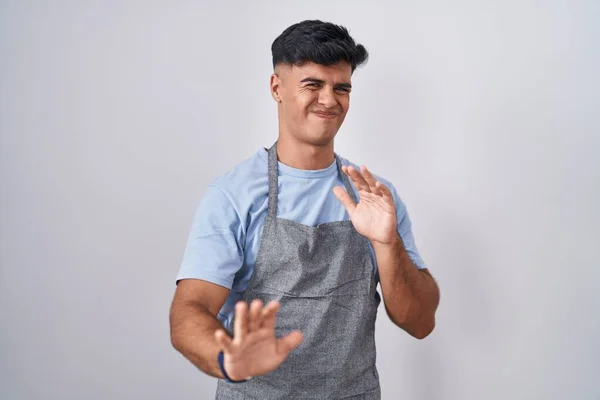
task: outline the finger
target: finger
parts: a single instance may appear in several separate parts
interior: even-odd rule
[[[357,169],[352,166],[348,166],[347,169],[349,175],[355,185],[361,190],[365,191],[370,192],[370,189],[368,184],[362,175]]]
[[[376,184],[377,188],[383,196],[388,198],[394,203],[393,195],[392,194],[388,187],[386,185],[379,181],[378,180]]]
[[[287,356],[290,352],[301,344],[303,340],[303,334],[299,331],[294,331],[289,334],[277,340],[277,352],[282,355]]]
[[[376,185],[381,195],[380,199],[382,199],[389,208],[388,212],[389,211],[392,212],[396,210],[396,205],[393,196],[391,192],[384,184],[379,181],[378,181]]]
[[[342,204],[346,210],[347,210],[349,215],[352,215],[356,207],[356,204],[350,196],[345,189],[339,186],[335,186],[337,187],[334,187],[333,191],[335,195]]]
[[[261,321],[262,302],[260,299],[254,299],[251,303],[250,307],[248,325],[248,331],[253,332],[259,329]]]
[[[350,178],[354,184],[359,190],[363,190],[369,192],[370,192],[369,185],[361,174],[352,166],[343,166],[342,169]]]
[[[364,164],[361,168],[362,175],[369,186],[372,193],[380,195],[381,193],[377,185],[377,180],[371,173]]]
[[[231,352],[232,343],[232,339],[230,337],[223,329],[218,329],[220,330],[215,331],[215,339],[217,343],[222,350],[227,353]]]
[[[234,330],[234,340],[243,340],[247,334],[248,328],[247,317],[248,319],[247,312],[247,305],[245,301],[238,301],[235,307]]]
[[[264,328],[274,331],[276,323],[276,315],[279,309],[279,303],[276,301],[272,301],[265,306],[262,311],[261,326]]]

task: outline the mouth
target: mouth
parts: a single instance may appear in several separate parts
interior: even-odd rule
[[[329,112],[314,112],[314,114],[321,118],[326,119],[333,119],[337,117],[337,113]]]

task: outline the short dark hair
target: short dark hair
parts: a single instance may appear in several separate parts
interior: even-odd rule
[[[312,62],[322,65],[332,65],[343,60],[351,64],[352,72],[359,66],[366,62],[368,58],[368,52],[364,46],[356,43],[345,27],[328,22],[317,20],[306,20],[287,27],[274,41],[271,47],[273,62],[273,67],[281,63],[291,65],[301,65],[307,62]]]

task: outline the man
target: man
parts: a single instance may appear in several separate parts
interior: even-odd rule
[[[395,324],[417,339],[425,338],[434,328],[434,317],[439,301],[439,289],[417,251],[407,210],[391,183],[373,175],[366,167],[359,167],[334,153],[334,139],[348,111],[352,74],[368,57],[365,47],[355,43],[345,28],[320,21],[305,21],[288,27],[272,44],[274,72],[270,82],[271,93],[278,106],[279,134],[274,146],[259,151],[210,184],[198,208],[177,279],[178,283],[170,314],[172,344],[175,348],[206,374],[219,378],[216,399],[303,399],[340,398],[380,399],[374,336],[376,314],[381,299],[376,289],[379,282],[387,314]]]

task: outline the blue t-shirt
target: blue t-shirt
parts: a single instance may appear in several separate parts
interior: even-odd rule
[[[217,178],[209,185],[196,210],[177,280],[189,278],[205,280],[230,289],[230,293],[217,318],[230,330],[235,303],[241,299],[253,271],[267,212],[268,200],[268,152],[262,147],[251,157],[238,164],[227,173]],[[318,170],[300,170],[278,162],[278,181],[279,187],[277,217],[292,220],[305,225],[314,226],[329,222],[349,219],[348,213],[333,192],[334,186],[344,186],[335,161],[329,167]],[[422,269],[426,267],[417,249],[411,228],[411,222],[405,206],[391,183],[376,175],[392,192],[397,210],[398,230],[409,256],[417,268]],[[358,166],[338,155],[343,165]],[[377,262],[371,246],[371,254],[376,274]]]

